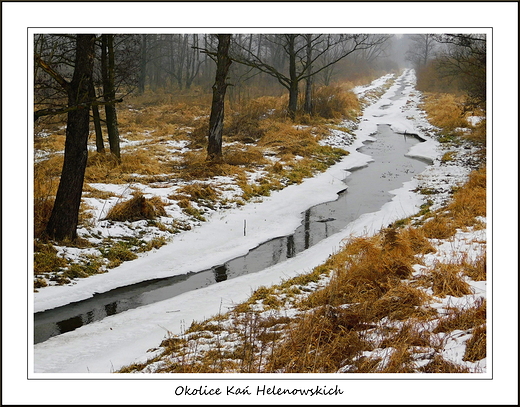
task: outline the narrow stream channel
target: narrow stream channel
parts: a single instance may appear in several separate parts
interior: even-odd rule
[[[75,329],[114,314],[167,299],[189,291],[201,288],[250,273],[254,273],[290,258],[314,245],[323,239],[336,233],[363,214],[375,212],[392,199],[392,195],[388,191],[398,188],[415,174],[423,171],[428,163],[424,161],[404,156],[412,146],[419,142],[416,138],[395,133],[391,130],[389,125],[378,125],[378,132],[375,136],[376,141],[366,142],[360,151],[371,156],[374,161],[365,166],[351,170],[345,180],[346,186],[335,201],[325,203],[312,207],[303,213],[302,225],[291,235],[270,240],[251,250],[245,255],[216,266],[208,270],[165,278],[147,281],[98,294],[88,299],[34,314],[34,343],[40,343],[52,337]]]

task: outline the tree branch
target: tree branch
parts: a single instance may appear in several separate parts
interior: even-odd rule
[[[35,63],[37,64],[47,73],[54,79],[68,92],[70,88],[70,83],[62,77],[62,76],[46,63],[43,61],[39,55],[35,54],[34,57]]]
[[[69,106],[64,108],[51,108],[38,110],[34,112],[34,121],[43,116],[56,115],[67,113],[69,112],[86,108],[90,108],[90,106],[95,106],[110,105],[123,102],[123,99],[113,99],[115,100],[101,101],[94,101],[86,103],[78,104],[73,106]]]

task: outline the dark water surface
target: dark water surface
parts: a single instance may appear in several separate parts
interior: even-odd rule
[[[364,213],[375,212],[392,199],[392,195],[388,191],[399,188],[403,183],[410,180],[414,174],[422,172],[428,164],[422,160],[405,157],[411,146],[421,141],[411,137],[394,133],[388,125],[379,125],[376,141],[366,142],[360,151],[371,156],[374,161],[363,167],[349,170],[350,174],[345,179],[345,189],[335,201],[325,203],[312,207],[303,213],[302,223],[292,235],[276,238],[266,242],[253,249],[247,254],[207,270],[188,274],[142,282],[95,295],[89,299],[34,314],[34,343],[40,343],[53,336],[73,330],[81,326],[127,310],[150,304],[176,296],[183,293],[250,273],[255,273],[292,257],[322,240],[338,232]]]

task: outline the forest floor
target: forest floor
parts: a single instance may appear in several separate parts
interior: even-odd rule
[[[270,285],[259,279],[251,296],[247,291],[252,281],[218,283],[218,296],[232,298],[233,306],[209,318],[194,318],[190,328],[169,329],[162,343],[141,343],[141,357],[127,351],[122,359],[110,358],[110,371],[135,372],[203,372],[426,373],[486,373],[486,255],[485,168],[479,145],[466,136],[478,132],[478,118],[471,117],[447,130],[430,124],[421,106],[429,101],[411,87],[401,111],[409,122],[397,122],[396,131],[418,132],[429,141],[418,154],[434,159],[425,172],[414,177],[414,194],[407,188],[396,197],[420,196],[402,218],[395,218],[374,234],[349,234],[338,251],[315,264],[311,272],[284,273],[273,276]],[[306,124],[269,123],[267,127],[258,126],[258,119],[270,121],[265,112],[248,121],[242,116],[241,121],[264,131],[259,135],[249,134],[225,139],[226,165],[207,166],[195,123],[206,115],[193,115],[190,122],[170,124],[171,128],[122,133],[123,164],[117,165],[102,155],[93,154],[87,171],[82,228],[78,231],[84,244],[80,247],[36,241],[34,311],[48,309],[90,296],[95,290],[83,281],[107,281],[110,288],[142,280],[147,268],[131,267],[140,259],[151,258],[178,236],[187,236],[226,213],[243,208],[247,212],[254,203],[260,208],[269,196],[295,186],[305,188],[306,180],[326,173],[345,157],[354,159],[358,143],[370,136],[373,128],[364,123],[361,115],[390,95],[396,76],[387,75],[367,85],[352,89],[361,102],[359,112],[349,119],[334,123]],[[73,370],[75,364],[62,359],[78,353],[82,340],[68,348],[71,338],[82,333],[69,333],[66,346],[58,337],[35,346],[35,372]],[[35,153],[36,173],[50,174],[44,164],[60,157],[59,151],[49,152],[51,137],[41,131]],[[142,125],[176,113],[171,105],[163,111],[153,110],[153,120],[146,117],[147,107],[135,107],[125,112]],[[129,342],[130,319],[120,318],[121,335]],[[243,293],[235,297],[225,291],[235,283]],[[127,217],[135,215],[154,214],[150,219],[133,220]],[[161,267],[157,267],[144,278],[160,277]],[[186,296],[181,299],[196,307],[198,301]],[[303,259],[307,271],[315,260]],[[408,71],[406,79],[413,83],[414,75]],[[208,315],[202,303],[199,315]],[[357,228],[367,230],[361,219]],[[215,288],[204,291],[211,297]],[[81,339],[92,341],[91,333]]]

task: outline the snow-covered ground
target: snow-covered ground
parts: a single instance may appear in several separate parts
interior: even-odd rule
[[[365,109],[354,143],[348,147],[350,154],[325,172],[298,185],[292,185],[258,202],[249,203],[239,208],[214,213],[207,221],[199,226],[175,236],[172,242],[133,261],[125,263],[107,273],[79,280],[74,285],[46,287],[34,295],[34,310],[39,311],[87,298],[93,294],[147,279],[169,276],[206,269],[243,254],[256,245],[273,237],[289,234],[300,224],[302,211],[313,205],[335,199],[338,191],[344,188],[343,179],[347,170],[367,163],[371,158],[355,150],[375,133],[378,123],[391,123],[395,131],[420,134],[426,141],[411,148],[409,155],[427,158],[434,161],[424,172],[394,191],[394,199],[376,212],[363,215],[340,232],[292,258],[260,272],[243,276],[178,296],[174,298],[114,315],[35,345],[31,361],[34,365],[34,377],[46,377],[50,373],[89,377],[94,373],[107,374],[135,361],[148,358],[147,350],[157,346],[169,333],[178,334],[194,320],[200,321],[247,299],[254,290],[312,270],[340,248],[343,240],[351,236],[372,234],[393,221],[415,214],[423,202],[423,197],[413,191],[423,184],[444,191],[436,195],[436,205],[447,199],[451,186],[463,184],[470,169],[454,164],[450,166],[440,165],[438,159],[442,152],[437,142],[428,135],[433,130],[418,107],[419,97],[413,86],[415,78],[412,71],[405,71],[401,79],[405,82],[404,97],[394,101],[389,100],[395,94],[398,84],[393,85],[381,98]],[[371,87],[355,89],[360,96]],[[247,220],[247,235],[243,234],[244,220]],[[380,85],[379,80],[372,87]]]

